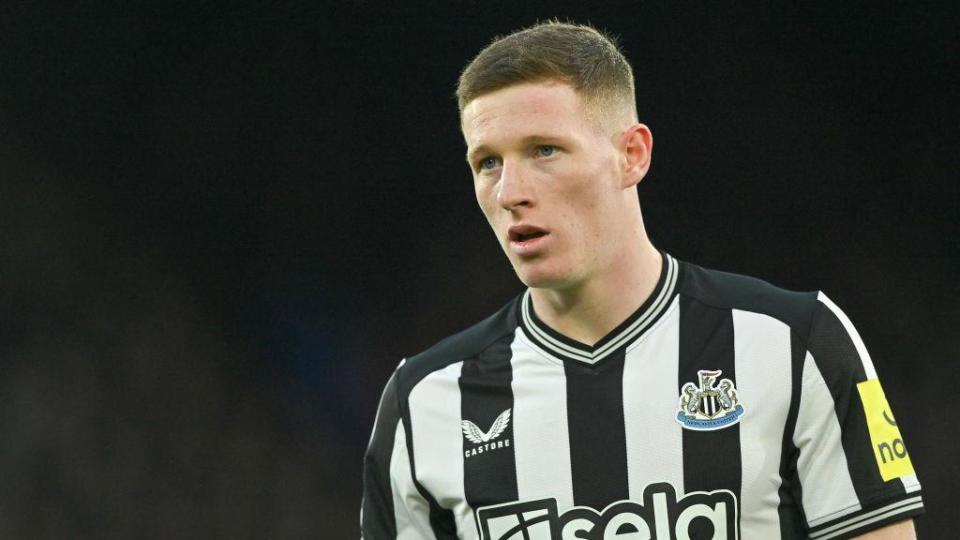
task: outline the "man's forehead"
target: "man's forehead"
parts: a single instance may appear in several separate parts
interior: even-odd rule
[[[547,114],[555,112],[568,114],[583,111],[583,103],[579,94],[569,84],[554,82],[541,82],[539,83],[525,83],[509,86],[477,97],[465,106],[462,116],[463,127],[478,127],[503,114],[515,114],[532,115]]]
[[[500,137],[528,137],[533,135],[548,136],[555,132],[563,133],[573,123],[585,119],[582,102],[579,96],[569,85],[563,84],[526,83],[509,87],[483,95],[470,102],[463,110],[461,127],[467,147],[483,144],[486,138],[493,135]]]

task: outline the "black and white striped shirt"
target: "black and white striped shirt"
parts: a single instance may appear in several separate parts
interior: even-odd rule
[[[846,538],[923,512],[920,487],[865,346],[847,317],[823,293],[790,292],[752,278],[705,269],[665,255],[660,280],[648,300],[631,316],[592,347],[576,342],[547,327],[534,313],[529,290],[484,321],[401,363],[386,386],[365,460],[362,534],[365,539],[435,539],[545,540],[630,538],[817,539]]]

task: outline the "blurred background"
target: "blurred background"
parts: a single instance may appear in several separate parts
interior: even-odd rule
[[[618,35],[636,71],[640,117],[655,133],[653,168],[639,189],[648,229],[656,245],[685,261],[760,277],[790,289],[825,291],[856,323],[874,358],[923,484],[928,514],[919,524],[926,538],[952,538],[958,466],[954,416],[960,403],[952,371],[960,355],[958,208],[957,9],[934,3],[763,4],[697,2],[513,3],[451,2],[421,10],[408,3],[172,3],[160,8],[125,2],[7,3],[0,7],[0,532],[2,538],[357,538],[361,463],[380,391],[397,361],[486,316],[522,290],[475,204],[452,94],[459,71],[493,37],[553,16],[592,23]]]

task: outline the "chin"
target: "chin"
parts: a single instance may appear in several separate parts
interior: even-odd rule
[[[557,271],[556,269],[539,268],[532,264],[525,264],[520,266],[514,265],[515,271],[518,277],[526,286],[531,288],[554,289],[560,289],[569,286],[571,279],[569,273]]]

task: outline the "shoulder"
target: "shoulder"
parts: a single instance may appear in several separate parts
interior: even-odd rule
[[[685,301],[699,302],[711,307],[752,312],[769,316],[782,322],[802,336],[808,335],[814,315],[823,307],[818,297],[823,295],[817,291],[793,291],[779,287],[761,279],[749,276],[705,268],[691,263],[681,262],[679,294]]]
[[[517,327],[517,308],[521,296],[517,296],[488,318],[440,341],[429,348],[405,359],[397,369],[397,381],[401,394],[406,394],[419,382],[429,375],[456,363],[479,355],[486,350],[505,339],[511,339]]]

